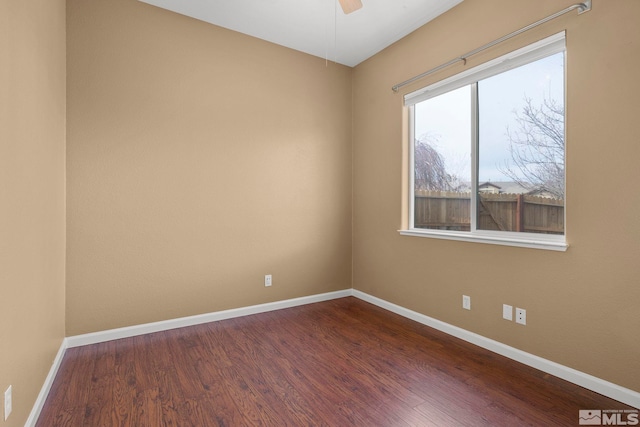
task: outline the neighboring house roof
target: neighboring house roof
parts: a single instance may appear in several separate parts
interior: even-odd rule
[[[556,197],[551,193],[543,188],[536,189],[530,190],[526,188],[515,182],[507,181],[488,181],[479,185],[479,189],[487,188],[492,187],[498,189],[499,193],[508,194],[524,194],[535,195],[543,197]]]
[[[502,187],[491,182],[486,182],[479,185],[479,188],[486,188],[490,186],[499,189],[503,188]]]
[[[514,194],[525,194],[531,191],[515,182],[507,181],[499,181],[497,182],[488,182],[488,184],[496,186],[499,188],[501,193]]]

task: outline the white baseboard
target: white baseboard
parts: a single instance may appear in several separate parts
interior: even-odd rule
[[[69,348],[92,344],[151,333],[206,323],[266,312],[345,297],[352,295],[352,289],[344,290],[308,296],[285,300],[251,306],[191,316],[109,330],[68,337],[67,342]]]
[[[26,422],[25,423],[25,427],[30,427],[35,426],[41,411],[44,405],[57,373],[63,358],[65,352],[67,348],[67,339],[64,338],[51,366],[50,370],[48,374]]]
[[[485,337],[397,305],[357,290],[352,289],[353,296],[400,315],[491,351],[565,380],[636,408],[640,408],[640,393],[557,363],[534,355]]]

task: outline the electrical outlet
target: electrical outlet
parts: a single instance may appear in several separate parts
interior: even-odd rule
[[[470,296],[463,295],[463,300],[462,305],[463,303],[463,308],[467,310],[471,310],[471,301]]]
[[[503,304],[503,319],[511,321],[513,320],[513,308],[511,305]]]
[[[264,281],[264,285],[265,287],[269,287],[272,286],[272,275],[268,274],[269,275],[265,275]]]
[[[4,420],[6,421],[8,418],[12,410],[12,386],[10,385],[4,393]]]
[[[526,325],[526,310],[521,308],[517,308],[516,306],[516,323],[523,324],[521,325]]]

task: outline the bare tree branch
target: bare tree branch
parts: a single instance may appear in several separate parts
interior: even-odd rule
[[[565,158],[564,117],[564,106],[553,100],[545,99],[541,106],[533,106],[531,98],[525,98],[525,104],[521,112],[515,112],[518,129],[513,131],[507,127],[507,134],[512,164],[499,167],[501,172],[526,189],[547,191],[559,198],[564,198],[565,186],[564,162]]]

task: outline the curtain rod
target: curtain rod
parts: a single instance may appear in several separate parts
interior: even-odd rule
[[[457,57],[447,62],[393,86],[392,90],[397,93],[400,88],[450,66],[458,62],[462,61],[466,64],[468,58],[509,39],[538,26],[578,8],[578,14],[590,11],[592,6],[592,0],[585,0],[584,2],[575,4],[564,9],[556,13],[499,38],[471,51]]]

